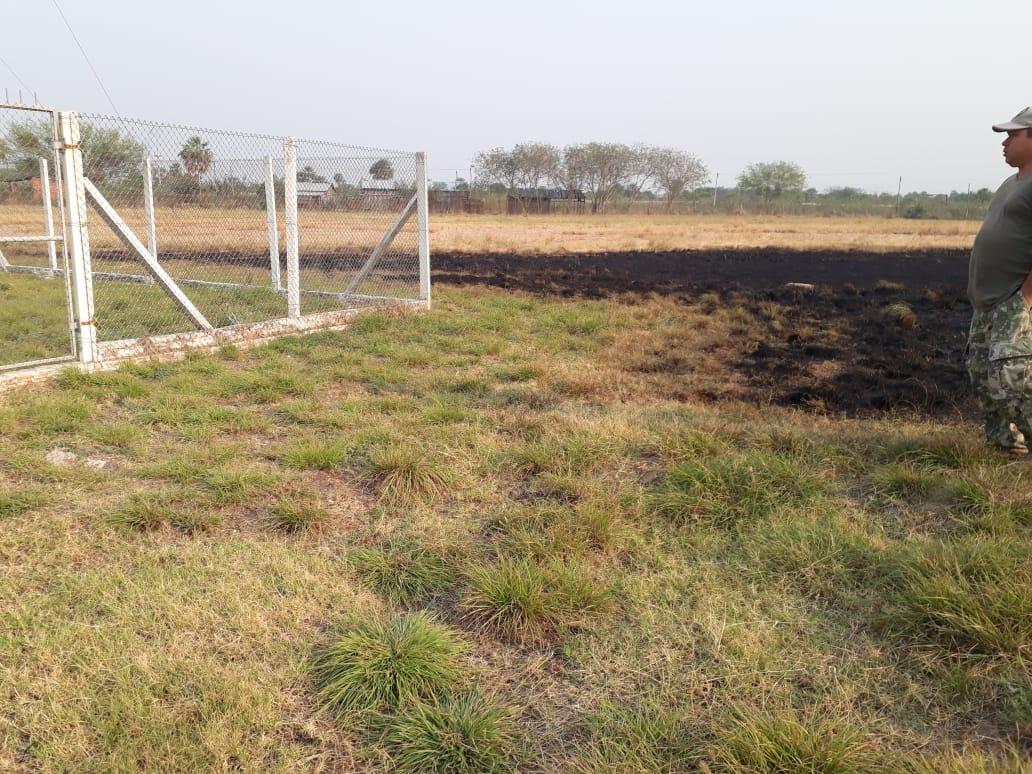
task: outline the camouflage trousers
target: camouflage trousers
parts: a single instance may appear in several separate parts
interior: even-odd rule
[[[975,310],[970,327],[966,359],[968,372],[979,403],[988,440],[998,447],[1023,450],[1032,440],[1032,327],[1032,316],[1021,290],[987,310]]]

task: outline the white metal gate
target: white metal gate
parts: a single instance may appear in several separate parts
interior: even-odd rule
[[[57,143],[58,119],[54,111],[36,106],[0,103],[0,371],[74,360],[77,354],[75,330],[72,318],[71,274],[68,270],[64,186]]]

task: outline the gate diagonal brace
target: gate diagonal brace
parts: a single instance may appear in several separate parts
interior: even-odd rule
[[[201,330],[215,330],[212,325],[183,292],[172,278],[120,217],[112,206],[88,178],[83,178],[85,190],[101,217],[129,250],[133,252],[143,261],[145,268],[176,304],[193,322]]]
[[[390,246],[407,221],[415,211],[417,206],[417,197],[413,196],[380,241],[344,291],[343,295],[347,296],[352,295]]]
[[[1,249],[0,251],[0,270],[7,272],[9,271],[9,264]]]

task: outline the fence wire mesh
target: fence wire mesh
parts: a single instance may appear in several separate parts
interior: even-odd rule
[[[200,314],[215,328],[281,319],[288,315],[285,177],[289,172],[285,138],[172,125],[94,114],[80,115],[84,176]],[[414,217],[397,235],[361,282],[352,282],[411,198],[415,177],[415,154],[369,150],[341,144],[298,141],[296,170],[299,235],[300,305],[302,314],[346,309],[390,300],[419,297],[418,255]],[[108,217],[97,216],[104,203],[90,208],[90,233],[97,333],[101,342],[196,331],[197,321],[147,269],[145,260]]]
[[[75,353],[70,327],[69,294],[66,253],[63,242],[63,224],[59,168],[54,146],[54,115],[46,110],[1,106],[0,111],[0,369],[18,364],[70,357]]]
[[[318,311],[332,295],[344,292],[351,304],[380,303],[386,299],[417,298],[419,293],[418,230],[416,217],[410,217],[396,228],[398,220],[414,203],[417,170],[416,155],[409,153],[367,149],[327,142],[300,140],[298,144],[298,216],[302,258],[300,266],[303,312]],[[366,263],[372,255],[378,260],[366,271]],[[382,242],[386,249],[377,252]]]

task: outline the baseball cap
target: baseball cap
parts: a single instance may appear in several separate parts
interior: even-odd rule
[[[1023,129],[1032,128],[1032,106],[1026,108],[1013,117],[1010,121],[991,126],[995,132],[1003,132]]]

